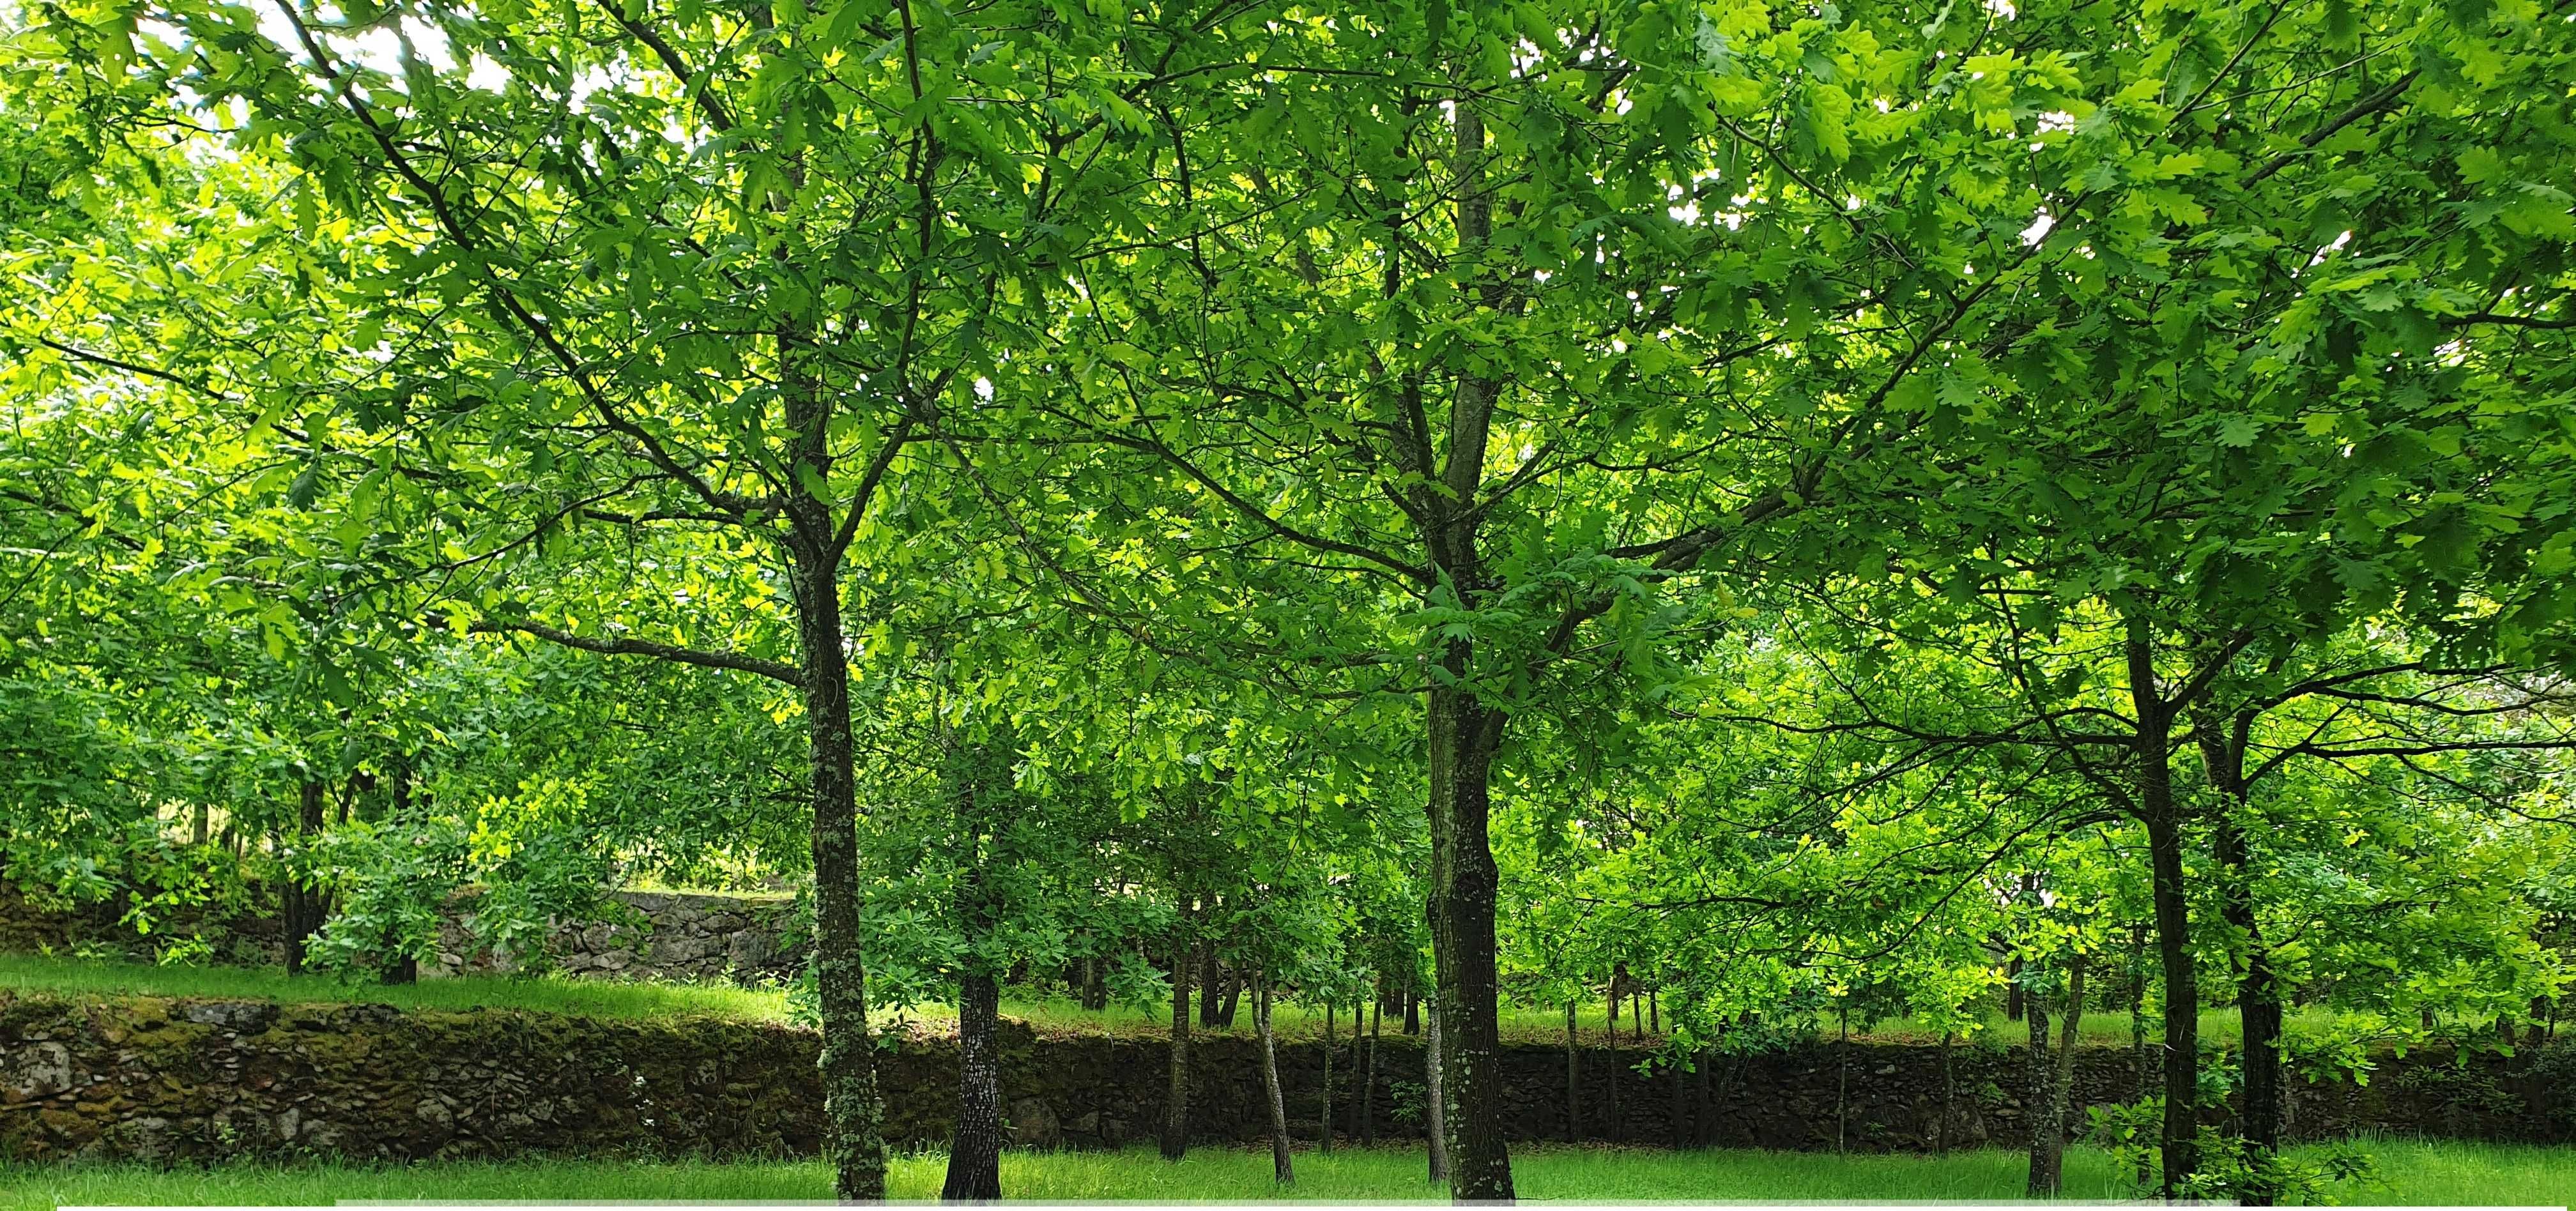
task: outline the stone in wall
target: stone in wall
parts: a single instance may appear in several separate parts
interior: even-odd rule
[[[673,1155],[812,1155],[821,1139],[816,1034],[800,1028],[699,1019],[594,1020],[519,1011],[459,1012],[148,998],[80,1000],[0,992],[0,1160],[122,1156],[164,1160],[297,1151],[381,1160],[507,1156],[536,1151]],[[1588,1050],[1581,1057],[1586,1138],[1826,1150],[1840,1136],[1853,1151],[1926,1150],[1937,1141],[1942,1099],[1936,1048],[1856,1044],[1724,1060],[1711,1067],[1706,1098],[1689,1077],[1676,1099],[1671,1075],[1636,1072],[1640,1052]],[[2384,1131],[2560,1143],[2576,1140],[2576,1044],[2501,1059],[2423,1052],[2384,1061],[2370,1085],[2298,1083],[2296,1127],[2305,1139]],[[1007,1021],[1001,1036],[1005,1103],[1014,1137],[1032,1146],[1113,1147],[1152,1136],[1162,1117],[1166,1048],[1153,1038],[1040,1038]],[[938,1147],[952,1131],[957,1069],[954,1039],[908,1037],[879,1054],[886,1136],[899,1146]],[[1255,1042],[1224,1035],[1193,1043],[1192,1136],[1210,1142],[1259,1140],[1268,1124]],[[2020,1052],[1963,1047],[1953,1052],[1953,1146],[2022,1143]],[[1555,1047],[1504,1047],[1504,1128],[1515,1139],[1564,1137],[1564,1053]],[[1293,1129],[1303,1139],[1316,1133],[1322,1047],[1305,1040],[1282,1045],[1278,1056]],[[1382,1137],[1403,1138],[1396,1084],[1419,1085],[1419,1040],[1384,1039],[1372,1111]],[[2138,1087],[2125,1050],[2086,1051],[2077,1065],[2077,1104],[2125,1101]],[[1356,1073],[1346,1042],[1336,1056],[1335,1125],[1345,1123]],[[1624,1115],[1615,1128],[1602,1120],[1614,1079]]]
[[[541,956],[516,956],[479,950],[471,932],[472,898],[462,896],[443,925],[437,961],[424,966],[423,975],[507,974],[538,963],[559,974],[577,977],[660,980],[673,982],[748,981],[792,975],[802,964],[802,940],[787,937],[787,924],[795,903],[791,896],[639,892],[610,892],[614,920],[557,922],[548,932]]]

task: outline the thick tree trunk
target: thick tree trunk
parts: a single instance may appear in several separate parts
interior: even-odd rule
[[[1000,1200],[999,1163],[1003,1140],[998,1046],[998,982],[988,973],[961,976],[959,988],[959,1106],[941,1198],[946,1202],[990,1202]]]
[[[1161,1156],[1167,1160],[1180,1160],[1186,1155],[1188,1131],[1188,1066],[1190,1046],[1190,987],[1193,964],[1190,959],[1190,948],[1186,942],[1175,940],[1172,967],[1172,1011],[1169,1050],[1167,1102],[1160,1142]]]
[[[1261,1053],[1262,1072],[1271,1132],[1275,1183],[1283,1187],[1294,1183],[1290,1135],[1276,1057],[1273,1032],[1271,983],[1266,973],[1255,973],[1252,977],[1256,984],[1254,1012]]]
[[[794,545],[802,557],[794,573],[808,736],[812,822],[814,929],[813,966],[817,985],[822,1044],[819,1061],[826,1123],[825,1153],[835,1164],[835,1195],[842,1201],[881,1201],[885,1195],[886,1150],[882,1135],[860,934],[860,868],[847,665],[835,574],[816,554],[819,542],[810,534]]]
[[[1425,1060],[1425,1114],[1428,1181],[1437,1184],[1446,1184],[1450,1177],[1447,1105],[1440,1057],[1443,1028],[1436,992],[1420,1004],[1426,1031]]]
[[[1565,1007],[1566,1060],[1565,1138],[1568,1143],[1577,1143],[1581,1141],[1579,1047],[1576,1000],[1569,999]]]

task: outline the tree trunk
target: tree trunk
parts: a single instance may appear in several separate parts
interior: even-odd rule
[[[1497,871],[1488,841],[1490,765],[1502,739],[1504,716],[1454,685],[1428,691],[1429,775],[1432,852],[1431,872],[1437,996],[1447,1012],[1442,1041],[1445,1088],[1457,1112],[1452,1123],[1452,1195],[1462,1202],[1512,1201],[1514,1188],[1501,1114],[1506,1101],[1499,1068],[1496,932]],[[1464,673],[1467,654],[1462,643],[1454,644],[1446,663]],[[1460,120],[1462,142],[1473,120]],[[1472,133],[1481,147],[1481,126]]]
[[[1360,1140],[1365,1147],[1376,1143],[1374,1125],[1374,1104],[1376,1099],[1379,1047],[1383,1007],[1383,994],[1381,990],[1371,998],[1369,1009],[1369,1031],[1362,1089],[1359,1094]]]
[[[998,1172],[1002,1141],[1000,1070],[997,1042],[998,982],[988,972],[961,976],[959,988],[959,1105],[941,1198],[945,1202],[994,1202],[1001,1198]]]
[[[1226,975],[1225,992],[1217,1023],[1221,1027],[1230,1028],[1235,1024],[1238,1005],[1249,978],[1241,972],[1227,970]]]
[[[2073,1055],[2081,1020],[2084,992],[2084,969],[2080,955],[2071,960],[2062,1034],[2051,1056],[2046,998],[2026,993],[2024,1003],[2029,1033],[2029,1067],[2032,1092],[2025,1119],[2030,1133],[2027,1193],[2032,1198],[2053,1198],[2062,1190],[2067,1098],[2071,1083]]]
[[[1953,1049],[1955,1031],[1945,1031],[1939,1043],[1939,1062],[1941,1089],[1940,1116],[1936,1131],[1936,1154],[1946,1156],[1951,1150],[1952,1121],[1954,1101]]]
[[[2019,978],[2023,968],[2023,960],[2017,956],[2008,961],[2005,974],[2007,981],[2005,992],[2004,1013],[2008,1022],[2023,1022],[2027,1003],[2026,995]]]
[[[1408,1036],[1419,1036],[1423,1028],[1423,998],[1409,983],[1403,994],[1404,1006],[1404,1017],[1402,1033]]]
[[[1319,1122],[1318,1150],[1321,1154],[1331,1152],[1334,1140],[1333,1117],[1333,1057],[1337,1042],[1335,1011],[1337,1006],[1329,995],[1326,999],[1326,1019],[1322,1036],[1321,1055],[1322,1065]]]
[[[1719,1059],[1715,1050],[1702,1048],[1695,1055],[1695,1098],[1692,1142],[1695,1147],[1706,1148],[1714,1144],[1714,1118],[1715,1104],[1713,1100],[1714,1069]]]
[[[1569,999],[1565,1008],[1566,1059],[1565,1139],[1569,1143],[1579,1143],[1581,1138],[1579,1104],[1580,1098],[1579,1048],[1577,1020],[1577,1000]]]
[[[1846,1136],[1848,1101],[1849,1050],[1848,1005],[1839,1009],[1839,1019],[1837,1055],[1838,1062],[1837,1093],[1835,1112],[1835,1140],[1837,1154],[1846,1152]]]
[[[307,884],[309,874],[295,869],[304,857],[302,849],[321,834],[325,824],[324,786],[318,780],[307,779],[300,784],[297,829],[290,840],[298,861],[288,865],[280,895],[285,938],[285,966],[289,976],[303,974],[307,966],[310,937],[320,928],[324,915],[322,894]]]
[[[2157,687],[2149,626],[2141,619],[2131,619],[2125,646],[2134,716],[2134,751],[2138,810],[2148,836],[2152,873],[2151,890],[2164,982],[2164,1100],[2159,1147],[2163,1164],[2160,1192],[2168,1199],[2177,1198],[2197,1168],[2198,994],[2192,962],[2181,809],[2173,794],[2170,764],[2172,713]]]
[[[847,662],[835,573],[819,554],[827,543],[805,532],[791,547],[799,565],[794,573],[809,751],[812,827],[815,972],[822,1042],[819,1060],[826,1122],[825,1154],[835,1164],[835,1195],[842,1201],[881,1201],[885,1195],[886,1148],[882,1137],[860,928],[860,870]],[[810,520],[797,527],[800,532],[815,529]]]
[[[1436,992],[1420,1004],[1425,1028],[1425,1114],[1428,1180],[1435,1184],[1446,1184],[1450,1179],[1447,1107],[1440,1056],[1443,1028]]]
[[[1228,975],[1217,956],[1212,942],[1204,946],[1199,963],[1199,977],[1200,1001],[1198,1009],[1198,1024],[1206,1029],[1220,1025],[1219,1012],[1220,995],[1225,986]]]
[[[1251,977],[1256,984],[1254,1012],[1261,1053],[1262,1073],[1270,1124],[1275,1184],[1282,1186],[1293,1185],[1294,1178],[1290,1135],[1276,1057],[1272,1016],[1272,988],[1267,973],[1257,973]]]
[[[2231,801],[2214,824],[2213,840],[2222,918],[2245,947],[2241,964],[2234,964],[2243,1048],[2241,1118],[2250,1174],[2235,1193],[2243,1205],[2270,1205],[2278,1199],[2273,1173],[2282,1137],[2282,1005],[2254,901],[2253,876],[2242,817],[2251,813],[2249,788],[2243,774],[2243,758],[2253,722],[2252,712],[2237,712],[2222,733],[2212,720],[2202,720],[2196,730],[2211,785]]]
[[[2197,989],[2189,943],[2187,905],[2182,864],[2183,843],[2178,823],[2169,820],[2148,825],[2159,954],[2164,968],[2164,1040],[2162,1058],[2164,1102],[2160,1142],[2163,1173],[2160,1192],[2167,1198],[2178,1197],[2183,1183],[2196,1171],[2198,1118],[2197,1093]]]
[[[1173,949],[1172,976],[1172,1008],[1166,1112],[1160,1142],[1161,1156],[1167,1160],[1182,1160],[1187,1150],[1190,1034],[1190,986],[1193,966],[1187,941],[1175,940]]]

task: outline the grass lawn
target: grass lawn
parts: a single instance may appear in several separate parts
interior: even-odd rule
[[[369,1167],[319,1163],[168,1171],[125,1165],[0,1166],[0,1211],[25,1211],[65,1204],[327,1204],[340,1199],[533,1200],[815,1200],[829,1197],[829,1172],[817,1162],[676,1163],[532,1160]],[[1993,1150],[1947,1156],[1835,1156],[1731,1150],[1689,1152],[1558,1147],[1523,1150],[1514,1159],[1522,1197],[1538,1200],[2003,1200],[2020,1195],[2027,1164],[2021,1153]],[[1210,1148],[1170,1165],[1143,1149],[1112,1153],[1010,1153],[1003,1161],[1004,1194],[1015,1199],[1182,1201],[1297,1199],[1340,1201],[1436,1200],[1418,1149],[1353,1149],[1297,1155],[1298,1184],[1284,1193],[1271,1186],[1267,1150]],[[2338,1192],[2353,1203],[2563,1205],[2576,1198],[2576,1150],[2388,1140],[2376,1145],[2381,1182]],[[2066,1196],[2075,1199],[2134,1198],[2102,1151],[2076,1148],[2068,1155]],[[935,1154],[897,1157],[891,1176],[893,1196],[911,1201],[936,1198],[945,1158]]]
[[[673,984],[530,976],[476,976],[427,980],[411,986],[347,983],[325,976],[287,977],[280,969],[175,965],[0,953],[0,987],[91,996],[136,995],[262,999],[293,1002],[365,1002],[449,1010],[488,1006],[621,1018],[703,1015],[738,1021],[789,1021],[793,1017],[784,991],[717,984]],[[1168,1007],[1121,1005],[1090,1012],[1066,997],[1005,996],[1002,1012],[1046,1035],[1116,1035],[1160,1038],[1169,1032]],[[1498,1024],[1504,1042],[1562,1045],[1563,1011],[1506,1005]],[[955,1032],[954,1009],[932,1003],[903,1008],[881,1008],[873,1015],[880,1024],[942,1034]],[[1940,1033],[1896,1017],[1853,1032],[1856,1041],[1936,1043]],[[1320,1008],[1282,1003],[1273,1015],[1282,1039],[1313,1038],[1324,1029]],[[2081,1037],[2100,1046],[2128,1046],[2130,1025],[2125,1011],[2087,1014]],[[2201,1013],[2201,1037],[2226,1043],[2239,1037],[2239,1018],[2232,1009],[2210,1009]],[[2024,1028],[1995,1014],[1973,1042],[1984,1046],[2019,1046]],[[1577,1030],[1587,1044],[1599,1045],[1608,1033],[1600,1004],[1585,1007]],[[1223,1033],[1251,1036],[1251,1015],[1247,1004]],[[1616,1035],[1623,1046],[1633,1039],[1632,1024],[1624,1016]],[[1819,1019],[1819,1037],[1834,1038],[1835,1026],[1829,1017]],[[1334,1024],[1345,1037],[1352,1024],[1346,1012]],[[1401,1023],[1388,1020],[1381,1028],[1393,1035]],[[1659,1037],[1649,1030],[1645,1043],[1653,1046]],[[2151,1041],[2162,1032],[2151,1024]]]

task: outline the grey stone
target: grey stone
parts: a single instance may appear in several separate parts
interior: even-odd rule
[[[1023,1147],[1050,1148],[1060,1146],[1063,1141],[1063,1132],[1057,1116],[1042,1098],[1022,1098],[1011,1105],[1009,1116],[1009,1128],[1014,1143]]]
[[[62,1043],[49,1041],[35,1043],[21,1048],[8,1067],[8,1078],[12,1089],[21,1097],[43,1097],[63,1092],[72,1087],[73,1073],[71,1053]]]
[[[278,1009],[273,1003],[237,1001],[219,1001],[189,1004],[182,1011],[182,1016],[189,1022],[211,1025],[240,1032],[251,1033],[267,1029],[278,1017]]]

